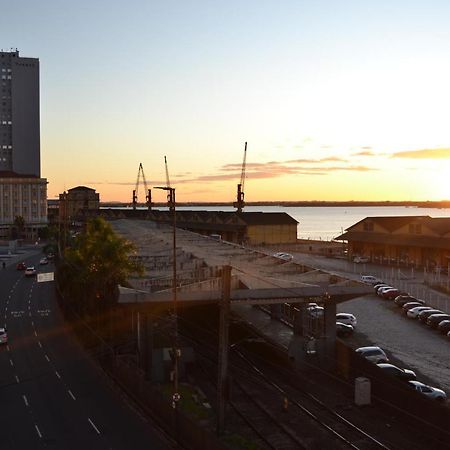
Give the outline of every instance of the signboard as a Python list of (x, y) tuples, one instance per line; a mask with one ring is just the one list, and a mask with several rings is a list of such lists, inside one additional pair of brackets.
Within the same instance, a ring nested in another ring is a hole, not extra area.
[(54, 281), (54, 272), (49, 272), (51, 273), (38, 273), (37, 276), (37, 281), (38, 283), (45, 282)]

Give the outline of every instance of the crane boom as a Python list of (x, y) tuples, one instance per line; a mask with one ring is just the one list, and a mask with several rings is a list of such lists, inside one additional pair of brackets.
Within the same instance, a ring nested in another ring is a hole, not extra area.
[(246, 141), (245, 143), (244, 154), (242, 166), (240, 182), (237, 186), (237, 199), (235, 203), (232, 205), (238, 210), (235, 212), (241, 213), (245, 205), (244, 196), (245, 196), (244, 191), (245, 176), (246, 166), (247, 142)]
[(164, 158), (165, 164), (166, 180), (166, 187), (170, 188), (170, 182), (168, 168), (167, 159), (165, 155)]
[(141, 162), (139, 165), (135, 188), (133, 191), (133, 202), (132, 200), (133, 209), (136, 209), (138, 201), (139, 184), (141, 176), (142, 174), (142, 180), (144, 185), (146, 198), (146, 203), (148, 206), (150, 210), (152, 205), (151, 202), (151, 191), (148, 187), (144, 172), (143, 166)]

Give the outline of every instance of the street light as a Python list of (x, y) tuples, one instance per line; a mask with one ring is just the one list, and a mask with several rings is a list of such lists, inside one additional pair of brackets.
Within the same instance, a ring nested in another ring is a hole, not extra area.
[(178, 348), (178, 327), (177, 304), (177, 271), (176, 267), (177, 263), (176, 256), (176, 229), (175, 188), (165, 186), (163, 187), (154, 187), (157, 189), (168, 191), (167, 198), (169, 209), (172, 213), (173, 239), (173, 281), (172, 285), (173, 293), (173, 311), (174, 317), (173, 340), (173, 346), (174, 376), (174, 391), (172, 399), (172, 406), (175, 410), (180, 399), (180, 395), (178, 391), (178, 359), (180, 356), (180, 351)]

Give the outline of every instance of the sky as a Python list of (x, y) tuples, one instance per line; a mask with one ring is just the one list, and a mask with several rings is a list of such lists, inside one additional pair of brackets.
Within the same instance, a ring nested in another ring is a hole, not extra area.
[[(40, 58), (41, 138), (42, 176), (48, 179), (48, 198), (78, 185), (94, 187), (103, 201), (130, 201), (141, 162), (149, 188), (166, 184), (164, 159), (166, 155), (171, 185), (176, 188), (177, 201), (234, 201), (241, 173), (245, 142), (248, 142), (244, 191), (246, 201), (345, 200), (450, 200), (450, 128), (448, 121), (450, 66), (450, 1), (357, 0), (271, 1), (130, 0), (122, 1), (0, 0), (0, 48), (18, 48), (21, 56)], [(154, 201), (164, 201), (165, 192), (152, 190)], [(139, 201), (143, 201), (143, 184), (139, 188)]]

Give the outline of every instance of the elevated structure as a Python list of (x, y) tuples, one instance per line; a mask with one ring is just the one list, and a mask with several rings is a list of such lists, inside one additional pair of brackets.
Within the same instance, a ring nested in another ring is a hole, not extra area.
[(77, 220), (81, 217), (87, 216), (88, 211), (91, 215), (97, 213), (99, 209), (99, 195), (95, 190), (95, 189), (84, 186), (77, 186), (59, 195), (59, 222), (71, 222)]

